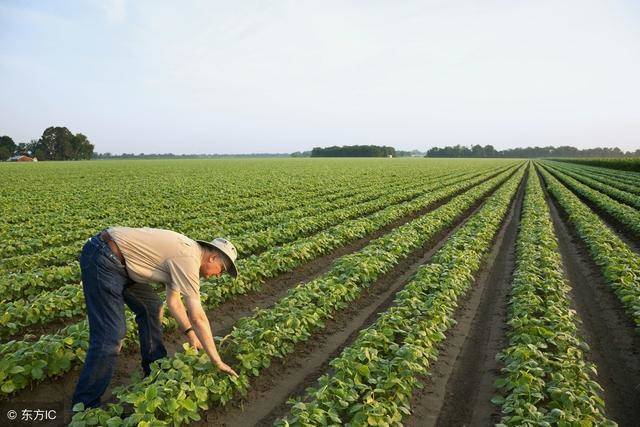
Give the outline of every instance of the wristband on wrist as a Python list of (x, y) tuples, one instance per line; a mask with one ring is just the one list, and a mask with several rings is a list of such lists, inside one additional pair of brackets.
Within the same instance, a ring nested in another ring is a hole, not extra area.
[(185, 333), (183, 334), (188, 335), (189, 332), (192, 331), (193, 331), (193, 327), (190, 327), (183, 332)]

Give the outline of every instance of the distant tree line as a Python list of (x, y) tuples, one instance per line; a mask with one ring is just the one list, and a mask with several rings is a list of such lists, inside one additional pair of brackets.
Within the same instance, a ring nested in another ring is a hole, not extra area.
[(32, 140), (28, 143), (23, 143), (15, 144), (12, 138), (5, 136), (0, 137), (0, 160), (6, 160), (12, 156), (17, 155), (24, 155), (32, 157), (36, 157), (40, 160), (87, 160), (92, 158), (94, 147), (90, 142), (86, 136), (80, 133), (74, 134), (65, 127), (49, 127), (43, 133), (40, 139), (36, 140)]
[[(423, 156), (425, 153), (418, 150), (407, 151), (397, 150), (392, 147), (382, 147), (370, 145), (364, 146), (357, 146), (346, 146), (338, 147), (336, 146), (324, 148), (317, 147), (310, 151), (298, 151), (290, 154), (291, 157), (386, 157), (390, 154), (396, 157)], [(375, 149), (371, 149), (371, 147), (375, 147)]]
[(324, 147), (326, 148), (316, 147), (311, 150), (311, 157), (386, 157), (390, 155), (396, 155), (396, 151), (395, 148), (386, 146), (364, 145), (353, 145), (349, 146), (344, 146), (340, 147), (336, 146)]
[(555, 147), (551, 146), (543, 147), (532, 147), (497, 150), (491, 145), (482, 146), (480, 145), (474, 145), (469, 147), (457, 145), (441, 148), (435, 147), (428, 150), (425, 157), (472, 158), (537, 158), (560, 157), (627, 157), (640, 156), (640, 149), (633, 152), (629, 151), (625, 152), (616, 147), (612, 148), (600, 148), (580, 149), (570, 146), (565, 146)]

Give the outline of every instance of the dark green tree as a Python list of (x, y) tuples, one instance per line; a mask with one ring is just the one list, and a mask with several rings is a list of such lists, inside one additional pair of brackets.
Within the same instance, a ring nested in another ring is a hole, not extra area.
[(14, 153), (17, 147), (13, 140), (8, 136), (0, 136), (0, 160), (6, 160), (11, 157)]
[(71, 141), (73, 155), (73, 159), (78, 160), (88, 160), (92, 158), (94, 147), (89, 141), (87, 137), (80, 133), (75, 134)]
[(49, 127), (44, 131), (42, 136), (33, 149), (34, 156), (41, 160), (74, 160), (91, 159), (94, 147), (89, 141), (86, 136), (80, 133), (75, 135), (65, 127)]
[(66, 127), (48, 127), (43, 133), (34, 150), (34, 155), (40, 160), (63, 160), (66, 153), (70, 152), (71, 142), (73, 135)]
[(481, 145), (477, 144), (472, 147), (472, 157), (485, 157), (485, 153), (484, 149)]
[(389, 155), (395, 155), (396, 151), (395, 148), (386, 146), (364, 145), (353, 145), (351, 146), (344, 146), (340, 147), (336, 146), (324, 147), (326, 148), (316, 147), (311, 150), (311, 157), (385, 157)]

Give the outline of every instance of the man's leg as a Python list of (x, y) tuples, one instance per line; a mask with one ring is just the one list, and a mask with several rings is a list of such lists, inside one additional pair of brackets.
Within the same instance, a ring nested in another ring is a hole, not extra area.
[(124, 300), (129, 307), (136, 315), (135, 319), (138, 326), (139, 337), (142, 360), (142, 366), (145, 376), (150, 375), (150, 364), (155, 361), (168, 355), (163, 342), (163, 332), (161, 320), (163, 304), (157, 294), (149, 284), (133, 283), (124, 289)]
[(72, 400), (74, 405), (80, 402), (87, 407), (96, 407), (100, 405), (100, 398), (104, 393), (110, 382), (125, 333), (124, 299), (122, 293), (124, 287), (129, 281), (124, 268), (112, 255), (109, 247), (102, 241), (98, 237), (94, 236), (84, 245), (80, 260), (83, 288), (88, 316), (90, 332), (89, 346), (85, 361)]

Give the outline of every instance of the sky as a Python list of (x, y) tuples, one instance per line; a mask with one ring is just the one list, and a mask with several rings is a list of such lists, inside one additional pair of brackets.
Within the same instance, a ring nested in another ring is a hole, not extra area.
[(578, 147), (617, 146), (626, 151), (640, 148), (640, 4), (637, 0), (421, 1), (319, 1), (162, 1), (152, 0), (18, 1), (0, 0), (0, 132), (21, 143), (38, 138), (48, 126), (63, 126), (86, 135), (99, 152), (126, 153), (268, 153), (302, 151), (317, 146), (364, 144), (388, 145), (407, 150), (449, 145), (491, 144), (497, 149), (539, 145), (572, 145)]

